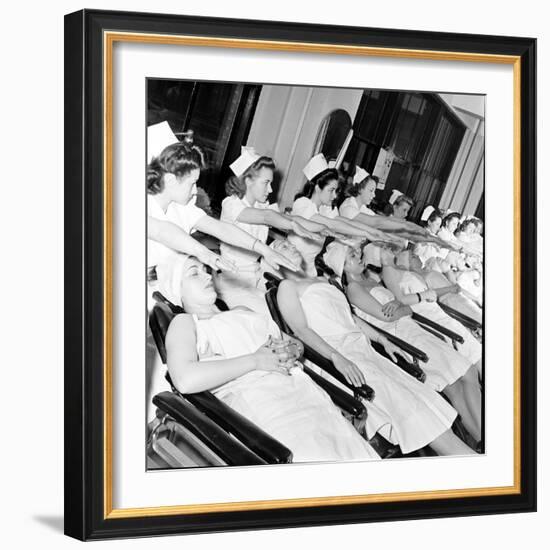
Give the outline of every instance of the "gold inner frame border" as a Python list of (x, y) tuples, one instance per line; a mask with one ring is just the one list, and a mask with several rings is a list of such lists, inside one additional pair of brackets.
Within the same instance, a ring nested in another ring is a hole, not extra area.
[[(521, 343), (521, 233), (521, 60), (520, 56), (459, 52), (405, 49), (244, 39), (104, 31), (103, 38), (103, 75), (104, 168), (103, 177), (104, 203), (103, 207), (104, 221), (104, 363), (103, 367), (104, 383), (104, 519), (166, 516), (205, 513), (360, 504), (521, 494), (521, 428), (520, 417)], [(113, 97), (113, 47), (116, 42), (123, 42), (295, 52), (470, 62), (505, 64), (513, 64), (514, 127), (514, 292), (514, 484), (510, 486), (373, 494), (266, 500), (117, 509), (113, 509), (112, 426), (112, 282), (112, 217), (113, 211), (112, 194), (113, 176), (112, 171)]]

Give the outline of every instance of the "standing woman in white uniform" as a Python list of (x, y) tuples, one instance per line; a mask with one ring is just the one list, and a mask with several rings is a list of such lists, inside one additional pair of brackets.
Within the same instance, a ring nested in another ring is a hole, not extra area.
[[(307, 220), (299, 220), (292, 216), (287, 216), (279, 213), (277, 205), (268, 203), (275, 166), (273, 161), (270, 157), (258, 155), (252, 147), (242, 147), (242, 154), (229, 166), (235, 175), (226, 182), (227, 197), (223, 201), (220, 219), (224, 222), (232, 224), (246, 232), (261, 243), (266, 243), (270, 226), (314, 240), (322, 238), (314, 233), (326, 230), (326, 226)], [(265, 284), (260, 263), (260, 254), (253, 250), (247, 250), (231, 244), (221, 243), (220, 250), (222, 259), (235, 266), (236, 271), (222, 273), (216, 277), (216, 288), (229, 307), (244, 306), (261, 313), (268, 313), (264, 296), (265, 292)]]
[[(339, 183), (339, 176), (336, 169), (330, 168), (323, 154), (319, 154), (312, 158), (303, 170), (304, 174), (308, 180), (300, 196), (294, 201), (291, 214), (296, 215), (325, 225), (331, 230), (344, 235), (374, 240), (392, 240), (389, 236), (374, 228), (369, 227), (356, 221), (347, 219), (340, 216), (337, 209), (332, 206), (336, 197), (336, 193)], [(311, 277), (316, 277), (316, 272), (314, 262), (317, 255), (323, 247), (324, 240), (316, 241), (296, 235), (290, 235), (289, 240), (299, 251), (303, 257), (306, 274)]]
[[(164, 136), (163, 142), (173, 139), (172, 143), (162, 148), (160, 153), (150, 161), (147, 172), (148, 216), (157, 220), (158, 237), (166, 238), (164, 234), (175, 225), (189, 235), (197, 230), (217, 238), (221, 241), (248, 250), (252, 250), (275, 264), (283, 263), (290, 269), (297, 269), (289, 261), (275, 252), (263, 243), (234, 225), (226, 223), (211, 217), (195, 205), (197, 190), (196, 182), (199, 178), (201, 169), (204, 165), (203, 156), (199, 148), (188, 143), (178, 141), (168, 128), (169, 134)], [(148, 261), (148, 265), (154, 265), (164, 258), (155, 258), (155, 246), (151, 248), (152, 240), (150, 237), (148, 254), (154, 258)], [(167, 246), (163, 253), (164, 257), (179, 250), (172, 250)], [(232, 267), (225, 260), (225, 267)], [(170, 223), (159, 224), (158, 221)], [(224, 267), (223, 264), (215, 267)]]

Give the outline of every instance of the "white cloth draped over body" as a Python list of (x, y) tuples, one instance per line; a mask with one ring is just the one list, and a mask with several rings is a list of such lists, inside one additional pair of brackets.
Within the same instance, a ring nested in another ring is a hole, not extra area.
[[(426, 353), (429, 361), (420, 363), (420, 366), (426, 375), (425, 384), (429, 385), (432, 389), (439, 392), (463, 376), (471, 366), (468, 360), (459, 354), (453, 347), (422, 328), (409, 316), (405, 316), (395, 321), (387, 322), (370, 315), (358, 308), (354, 308), (355, 313), (364, 320), (402, 339)], [(375, 286), (369, 290), (370, 294), (379, 304), (383, 305), (396, 299), (393, 294), (387, 287)]]
[[(215, 395), (293, 451), (293, 462), (380, 459), (377, 454), (342, 415), (325, 392), (321, 389), (297, 366), (290, 370), (291, 375), (256, 370), (232, 380), (213, 390)], [(195, 316), (198, 355), (201, 360), (227, 359), (253, 353), (266, 342), (269, 336), (280, 338), (280, 331), (273, 321), (254, 312), (238, 309), (217, 314), (208, 319), (199, 319)]]
[[(245, 306), (262, 314), (268, 314), (265, 298), (265, 283), (259, 260), (260, 256), (257, 252), (241, 248), (222, 242), (220, 246), (220, 253), (222, 258), (234, 263), (236, 267), (236, 272), (222, 272), (216, 275), (215, 282), (218, 293), (230, 308), (238, 306)], [(269, 226), (260, 224), (249, 224), (236, 220), (244, 208), (270, 209), (278, 211), (278, 204), (261, 203), (257, 202), (252, 206), (245, 197), (239, 198), (234, 194), (223, 199), (220, 220), (235, 225), (263, 243), (267, 241)]]
[(375, 352), (368, 339), (356, 325), (344, 295), (330, 284), (322, 282), (313, 283), (301, 294), (300, 299), (309, 327), (346, 358), (356, 364), (364, 374), (368, 385), (375, 390), (375, 399), (367, 404), (368, 413), (366, 429), (369, 439), (378, 431), (390, 441), (401, 446), (403, 453), (410, 453), (427, 445), (449, 429), (458, 413), (442, 398), (428, 386), (419, 382), (407, 374), (393, 363)]
[[(414, 312), (418, 313), (458, 334), (464, 338), (464, 344), (458, 344), (458, 352), (463, 356), (468, 359), (471, 365), (476, 364), (481, 360), (482, 354), (482, 346), (462, 324), (446, 314), (436, 302), (423, 301), (410, 306)], [(409, 271), (400, 270), (401, 278), (399, 284), (401, 291), (405, 294), (411, 294), (423, 292), (428, 289), (424, 280), (417, 274)]]
[[(316, 241), (293, 234), (288, 236), (288, 240), (296, 247), (303, 257), (305, 272), (310, 277), (315, 277), (317, 274), (315, 266), (315, 258), (319, 253), (323, 246), (323, 240)], [(338, 210), (324, 205), (319, 208), (312, 200), (306, 197), (299, 197), (293, 204), (292, 215), (300, 216), (307, 219), (311, 219), (314, 215), (318, 214), (330, 218), (334, 218), (338, 216)]]
[(363, 204), (360, 207), (356, 198), (356, 197), (351, 196), (346, 199), (342, 203), (339, 208), (339, 215), (348, 219), (353, 220), (358, 214), (362, 213), (367, 215), (376, 216), (375, 212)]
[[(463, 292), (461, 291), (457, 293), (453, 292), (449, 292), (443, 295), (439, 296), (438, 301), (443, 304), (448, 306), (481, 323), (482, 321), (482, 311), (479, 305)], [(423, 276), (431, 289), (436, 289), (451, 285), (451, 282), (443, 274), (436, 271), (432, 271)], [(458, 276), (458, 281), (466, 281), (460, 272)], [(468, 270), (464, 275), (472, 273)], [(462, 289), (462, 285), (459, 285)]]

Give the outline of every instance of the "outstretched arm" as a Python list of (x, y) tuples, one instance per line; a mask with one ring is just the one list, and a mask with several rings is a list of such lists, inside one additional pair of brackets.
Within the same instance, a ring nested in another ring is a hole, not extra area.
[(334, 348), (329, 344), (316, 332), (308, 326), (306, 317), (299, 298), (296, 285), (293, 281), (285, 280), (280, 283), (278, 290), (277, 297), (279, 308), (283, 317), (297, 337), (324, 357), (331, 360), (336, 368), (344, 375), (347, 381), (355, 386), (361, 386), (365, 384), (365, 379), (363, 374), (358, 367), (344, 357)]
[(159, 220), (150, 216), (148, 218), (148, 238), (164, 245), (173, 250), (194, 256), (202, 262), (216, 270), (221, 269), (230, 271), (234, 271), (234, 265), (230, 262), (226, 261), (193, 238), (180, 227), (172, 222)]
[(291, 262), (283, 256), (270, 248), (264, 243), (256, 239), (251, 235), (233, 224), (224, 222), (208, 216), (203, 216), (196, 224), (196, 228), (203, 232), (218, 238), (219, 240), (232, 245), (249, 250), (253, 250), (265, 258), (268, 263), (276, 267), (282, 266), (292, 271), (296, 271), (297, 267)]

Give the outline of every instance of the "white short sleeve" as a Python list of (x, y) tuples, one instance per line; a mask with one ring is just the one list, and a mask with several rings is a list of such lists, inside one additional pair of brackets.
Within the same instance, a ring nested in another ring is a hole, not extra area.
[(205, 211), (196, 206), (193, 202), (183, 205), (172, 202), (169, 206), (166, 214), (169, 221), (171, 221), (180, 227), (186, 232), (190, 234), (194, 232), (196, 225), (200, 219), (207, 215)]
[(316, 205), (307, 197), (301, 197), (294, 202), (291, 213), (294, 215), (301, 216), (304, 218), (309, 219), (319, 212)]
[(360, 212), (359, 207), (358, 209), (357, 203), (354, 197), (349, 197), (342, 203), (339, 209), (340, 216), (344, 217), (348, 219), (353, 220)]
[(246, 207), (243, 201), (235, 195), (232, 195), (225, 198), (222, 202), (222, 209), (220, 219), (225, 222), (231, 223), (235, 223), (237, 219), (240, 214)]

